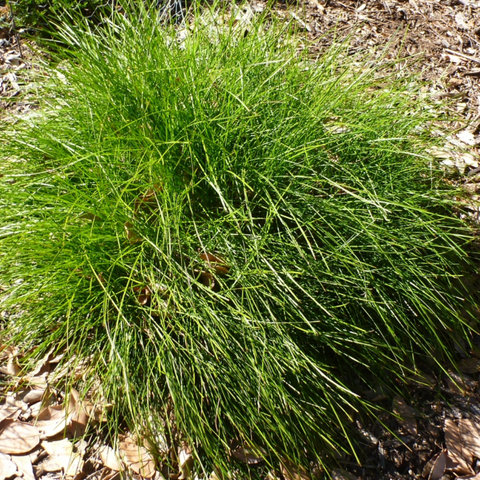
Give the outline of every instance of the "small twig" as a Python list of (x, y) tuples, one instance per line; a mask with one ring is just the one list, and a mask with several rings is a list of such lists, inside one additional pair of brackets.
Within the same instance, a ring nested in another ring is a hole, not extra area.
[(474, 57), (446, 48), (445, 50), (449, 53), (453, 54), (457, 56), (465, 58), (465, 59), (473, 61), (477, 63), (480, 63), (480, 59), (478, 59)]

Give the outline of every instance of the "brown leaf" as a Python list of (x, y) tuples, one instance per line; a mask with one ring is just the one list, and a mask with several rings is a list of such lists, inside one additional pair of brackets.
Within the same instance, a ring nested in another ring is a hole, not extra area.
[(70, 417), (62, 406), (50, 406), (43, 409), (38, 416), (35, 424), (38, 428), (43, 438), (50, 438), (62, 432), (65, 432), (71, 421), (71, 414)]
[(125, 222), (124, 227), (126, 231), (127, 237), (127, 238), (131, 244), (138, 243), (142, 241), (142, 239), (138, 234), (133, 228), (133, 226), (131, 222)]
[(216, 290), (216, 284), (214, 276), (211, 273), (207, 272), (201, 272), (200, 275), (200, 282), (204, 285), (214, 290)]
[(264, 459), (259, 452), (255, 452), (251, 449), (247, 447), (241, 447), (241, 446), (232, 451), (232, 456), (237, 460), (241, 462), (246, 463), (249, 465), (257, 465), (265, 460)]
[(21, 411), (20, 407), (14, 406), (2, 405), (0, 408), (0, 422), (1, 422), (6, 419), (10, 419), (14, 417), (18, 412), (18, 415)]
[(475, 457), (480, 458), (480, 435), (479, 431), (472, 421), (468, 419), (460, 419), (458, 425), (459, 429), (462, 439), (462, 443), (465, 448)]
[(75, 476), (82, 471), (83, 467), (83, 461), (80, 455), (74, 454), (72, 455), (58, 455), (52, 456), (48, 458), (41, 464), (41, 468), (43, 472), (65, 472), (65, 475), (70, 476)]
[(84, 409), (83, 405), (79, 405), (75, 411), (71, 415), (71, 420), (68, 426), (68, 432), (75, 438), (81, 437), (85, 433), (87, 426), (90, 421), (90, 418)]
[(157, 193), (161, 192), (164, 188), (159, 184), (154, 184), (153, 188), (149, 188), (144, 195), (142, 195), (138, 198), (135, 201), (134, 213), (137, 214), (140, 209), (150, 209), (154, 208), (158, 206), (157, 199), (156, 200)]
[(41, 464), (42, 469), (47, 472), (63, 471), (68, 476), (74, 476), (83, 470), (83, 461), (81, 453), (73, 453), (73, 445), (67, 438), (59, 441), (43, 441), (42, 444), (43, 449), (49, 454), (49, 458)]
[(462, 360), (457, 364), (458, 368), (462, 373), (471, 374), (475, 373), (480, 372), (480, 359), (476, 358), (468, 358)]
[(28, 376), (24, 377), (28, 382), (31, 387), (35, 387), (39, 389), (47, 389), (48, 385), (47, 379), (48, 375), (47, 371), (41, 375), (33, 377)]
[(26, 403), (22, 400), (17, 398), (17, 394), (16, 393), (8, 392), (5, 398), (5, 406), (9, 407), (18, 408), (19, 408), (23, 411), (25, 411), (28, 407)]
[(16, 464), (11, 460), (11, 456), (6, 454), (0, 453), (0, 480), (4, 480), (14, 476), (14, 475), (18, 473)]
[(465, 396), (469, 389), (468, 384), (470, 379), (464, 375), (460, 375), (455, 372), (449, 371), (445, 378), (448, 388), (453, 392)]
[(469, 450), (465, 448), (461, 432), (459, 428), (452, 420), (447, 418), (445, 421), (445, 440), (447, 448), (447, 469), (459, 474), (472, 474), (474, 473), (471, 467), (473, 461), (473, 457)]
[(94, 405), (89, 402), (84, 402), (82, 406), (89, 418), (92, 423), (99, 423), (107, 421), (106, 413), (112, 410), (113, 405), (111, 404), (98, 405)]
[(415, 418), (416, 410), (406, 404), (405, 400), (404, 400), (398, 396), (394, 398), (393, 405), (393, 409), (394, 413), (400, 417), (398, 420), (401, 426), (410, 434), (417, 435), (417, 422)]
[(42, 441), (41, 447), (51, 456), (60, 455), (67, 455), (69, 456), (73, 454), (73, 444), (67, 439), (64, 439), (56, 441)]
[(25, 378), (26, 380), (30, 381), (31, 378), (38, 376), (44, 373), (49, 373), (50, 371), (50, 367), (48, 364), (48, 362), (55, 348), (51, 348), (42, 358), (37, 361), (34, 369), (30, 372), (28, 374)]
[(18, 469), (18, 472), (22, 475), (24, 480), (35, 480), (35, 477), (33, 471), (32, 463), (30, 457), (27, 455), (23, 456), (12, 456), (12, 460), (16, 465)]
[(220, 256), (209, 253), (200, 253), (200, 258), (207, 263), (208, 267), (212, 269), (217, 274), (221, 276), (227, 275), (230, 268), (227, 264), (225, 259)]
[(35, 418), (37, 417), (44, 406), (43, 406), (42, 402), (38, 402), (30, 406), (30, 409), (31, 415), (34, 419)]
[(40, 434), (37, 427), (27, 423), (13, 421), (9, 420), (5, 427), (0, 433), (0, 452), (7, 454), (19, 454), (28, 453), (40, 443)]
[(180, 480), (184, 480), (190, 478), (194, 461), (192, 453), (189, 449), (184, 447), (179, 451), (178, 460), (180, 471), (181, 473), (179, 477)]
[(480, 480), (480, 473), (477, 474), (472, 476), (471, 475), (463, 476), (458, 476), (457, 479), (460, 480)]
[(444, 474), (446, 469), (446, 465), (447, 455), (445, 450), (441, 451), (434, 459), (432, 467), (429, 475), (427, 480), (439, 480)]
[(288, 461), (282, 461), (280, 465), (280, 470), (285, 479), (286, 480), (310, 480), (310, 477), (304, 467), (295, 465)]
[(11, 357), (8, 362), (6, 367), (0, 367), (0, 372), (11, 376), (17, 376), (21, 373), (21, 368), (18, 363), (16, 357)]
[(41, 401), (43, 397), (45, 392), (45, 388), (41, 388), (39, 389), (35, 389), (31, 390), (23, 397), (23, 401), (28, 404), (30, 405)]
[(133, 438), (129, 435), (124, 437), (124, 440), (119, 445), (119, 452), (120, 456), (128, 467), (132, 469), (136, 473), (140, 474), (146, 478), (152, 478), (155, 474), (155, 465), (149, 452), (144, 447), (137, 445)]
[(98, 452), (99, 457), (104, 466), (112, 470), (116, 471), (120, 471), (121, 467), (117, 456), (115, 452), (111, 447), (105, 445), (101, 447)]
[(133, 288), (133, 289), (136, 294), (138, 302), (142, 305), (145, 305), (149, 303), (151, 298), (151, 292), (148, 286), (142, 286), (144, 287), (137, 286)]

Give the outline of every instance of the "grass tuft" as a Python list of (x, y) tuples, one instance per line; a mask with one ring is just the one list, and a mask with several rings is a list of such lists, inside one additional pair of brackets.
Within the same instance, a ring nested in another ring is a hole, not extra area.
[(452, 212), (454, 191), (425, 153), (434, 141), (427, 128), (437, 113), (421, 96), (419, 83), (365, 57), (347, 56), (348, 44), (334, 46), (314, 62), (287, 29), (271, 20), (252, 21), (246, 29), (219, 15), (216, 22), (199, 16), (182, 32), (161, 24), (153, 13), (139, 7), (116, 14), (97, 31), (65, 23), (60, 31), (65, 63), (50, 68), (51, 84), (43, 93), (40, 113), (4, 127), (0, 189), (0, 276), (5, 287), (0, 306), (11, 313), (2, 336), (38, 357), (53, 348), (67, 351), (67, 359), (92, 358), (95, 373), (77, 382), (85, 392), (101, 394), (115, 406), (108, 423), (114, 430), (126, 423), (147, 436), (180, 434), (195, 450), (198, 470), (228, 469), (233, 441), (267, 453), (267, 460), (305, 463), (355, 449), (349, 421), (355, 411), (374, 411), (362, 394), (380, 382), (393, 383), (427, 357), (441, 365), (450, 360), (454, 334), (467, 338), (473, 323), (464, 316), (470, 300), (461, 280), (472, 267), (467, 250), (473, 234)]

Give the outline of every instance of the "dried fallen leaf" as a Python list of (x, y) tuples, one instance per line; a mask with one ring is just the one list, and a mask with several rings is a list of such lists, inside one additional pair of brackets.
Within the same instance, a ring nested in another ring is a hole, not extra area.
[(179, 479), (184, 480), (190, 478), (192, 470), (193, 464), (193, 456), (190, 450), (184, 447), (180, 451), (178, 457), (178, 461), (181, 474), (180, 473)]
[[(428, 480), (439, 480), (444, 474), (446, 469), (446, 465), (447, 455), (445, 449), (432, 459), (433, 461), (428, 477)], [(424, 470), (424, 476), (426, 476), (425, 473), (426, 473)]]
[(28, 404), (30, 405), (41, 401), (45, 392), (45, 388), (41, 388), (37, 389), (34, 389), (30, 391), (23, 397), (23, 401)]
[(21, 371), (21, 367), (20, 367), (16, 358), (17, 357), (11, 357), (8, 362), (6, 367), (0, 367), (0, 372), (6, 374), (6, 375), (15, 376), (19, 375)]
[(144, 305), (148, 304), (151, 298), (151, 292), (147, 285), (142, 287), (139, 286), (132, 288), (136, 295), (137, 299), (140, 304), (140, 305)]
[(14, 417), (18, 412), (19, 414), (21, 410), (22, 409), (16, 406), (12, 406), (2, 405), (0, 408), (0, 422), (1, 422), (6, 419), (10, 419)]
[(48, 454), (53, 456), (56, 455), (72, 455), (73, 451), (73, 444), (67, 439), (64, 439), (56, 441), (42, 441), (42, 447)]
[(20, 399), (17, 398), (17, 394), (16, 393), (8, 392), (5, 398), (5, 405), (9, 407), (14, 407), (19, 408), (25, 411), (28, 407), (25, 402), (24, 402)]
[(83, 461), (80, 455), (63, 455), (61, 456), (52, 456), (48, 458), (41, 465), (41, 470), (44, 472), (58, 472), (62, 471), (68, 476), (74, 476), (81, 472), (83, 465)]
[(469, 389), (469, 384), (472, 380), (465, 376), (467, 375), (461, 375), (453, 371), (449, 371), (448, 374), (444, 378), (446, 382), (448, 387), (452, 392), (465, 396)]
[(119, 445), (119, 452), (120, 456), (128, 467), (132, 469), (136, 473), (140, 474), (146, 478), (152, 478), (155, 474), (155, 465), (149, 452), (144, 447), (137, 445), (133, 438), (130, 436), (125, 436), (123, 441)]
[(232, 456), (237, 460), (241, 462), (246, 463), (249, 465), (257, 465), (265, 460), (260, 456), (260, 452), (255, 452), (251, 449), (247, 447), (239, 447), (232, 451)]
[(462, 439), (462, 443), (465, 448), (475, 457), (480, 458), (480, 432), (470, 419), (460, 419), (458, 426)]
[(38, 376), (44, 373), (49, 373), (50, 369), (48, 365), (48, 362), (55, 348), (51, 348), (42, 358), (38, 360), (33, 370), (25, 377), (24, 378), (28, 381), (29, 381), (33, 378)]
[(214, 277), (211, 273), (207, 272), (201, 272), (199, 278), (201, 283), (207, 287), (212, 288), (210, 289), (216, 290), (217, 285)]
[(83, 460), (81, 454), (73, 452), (73, 445), (67, 438), (59, 441), (43, 441), (42, 444), (43, 449), (50, 455), (48, 459), (41, 464), (42, 469), (47, 472), (63, 471), (67, 476), (74, 476), (82, 470), (83, 466)]
[(472, 476), (471, 475), (465, 476), (460, 476), (456, 478), (459, 480), (480, 480), (480, 473), (477, 474)]
[(405, 400), (404, 400), (398, 396), (394, 398), (393, 405), (393, 412), (401, 418), (397, 419), (404, 430), (413, 435), (417, 435), (417, 422), (415, 418), (416, 410), (406, 404)]
[(85, 409), (85, 406), (81, 400), (79, 392), (75, 389), (71, 389), (68, 403), (66, 403), (65, 408), (69, 419), (68, 422), (68, 432), (74, 437), (80, 437), (85, 433), (87, 425), (89, 421), (89, 417)]
[(227, 265), (226, 260), (219, 256), (209, 253), (200, 253), (200, 258), (207, 263), (208, 267), (214, 270), (215, 273), (221, 276), (227, 275), (230, 267)]
[(286, 480), (310, 480), (310, 477), (306, 471), (302, 466), (298, 465), (298, 466), (288, 461), (282, 461), (280, 465), (280, 470), (285, 479)]
[(137, 214), (140, 209), (144, 209), (148, 210), (154, 208), (158, 206), (157, 197), (157, 193), (160, 193), (163, 189), (162, 185), (158, 184), (154, 184), (153, 188), (149, 188), (144, 195), (142, 195), (138, 198), (135, 201), (134, 213)]
[(463, 360), (458, 363), (458, 368), (462, 373), (471, 374), (475, 373), (480, 372), (480, 359), (476, 358), (468, 358)]
[(18, 422), (9, 420), (5, 427), (0, 433), (0, 452), (7, 454), (19, 454), (28, 453), (40, 443), (40, 434), (37, 427), (23, 422)]
[(131, 222), (125, 222), (124, 227), (126, 231), (127, 237), (127, 238), (131, 244), (138, 243), (142, 241), (142, 239), (138, 234), (133, 228), (133, 226)]
[(25, 379), (23, 380), (27, 380), (30, 385), (30, 386), (35, 387), (39, 389), (47, 389), (48, 385), (47, 379), (48, 375), (48, 373), (46, 372), (38, 376), (32, 377), (28, 376), (23, 378)]
[(99, 457), (104, 466), (112, 470), (116, 471), (120, 471), (121, 467), (117, 456), (115, 452), (110, 446), (104, 445), (98, 451)]
[(18, 473), (16, 464), (11, 460), (11, 456), (6, 454), (0, 453), (0, 480), (4, 480), (14, 476), (14, 475)]
[(36, 424), (43, 438), (49, 438), (65, 431), (69, 425), (71, 420), (71, 416), (68, 416), (66, 410), (61, 406), (50, 406), (41, 411), (37, 418)]
[(35, 477), (33, 471), (32, 463), (30, 457), (27, 455), (23, 456), (12, 456), (12, 460), (16, 465), (18, 469), (18, 473), (22, 475), (24, 480), (35, 480)]
[(469, 450), (465, 447), (460, 429), (452, 420), (447, 418), (445, 421), (445, 425), (444, 429), (445, 433), (445, 440), (447, 448), (447, 464), (446, 468), (458, 474), (472, 474), (474, 473), (471, 467), (473, 461), (473, 457)]
[(468, 145), (472, 146), (476, 145), (477, 142), (473, 133), (467, 130), (465, 130), (458, 133), (457, 136), (461, 141)]
[(37, 418), (39, 414), (43, 407), (43, 406), (42, 402), (38, 402), (30, 406), (30, 411), (31, 415), (33, 418)]

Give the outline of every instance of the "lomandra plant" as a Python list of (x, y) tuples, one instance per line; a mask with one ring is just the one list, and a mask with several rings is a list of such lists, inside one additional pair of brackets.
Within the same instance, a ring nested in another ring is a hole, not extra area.
[(52, 84), (41, 93), (39, 112), (4, 128), (1, 169), (0, 274), (4, 290), (1, 305), (9, 314), (2, 337), (35, 357), (53, 349), (66, 352), (65, 363), (75, 366), (82, 358), (90, 361), (90, 373), (75, 385), (88, 396), (100, 395), (114, 406), (108, 424), (113, 430), (129, 425), (155, 449), (155, 438), (178, 435), (193, 449), (199, 474), (215, 468), (228, 472), (232, 446), (240, 445), (274, 465), (281, 461), (307, 465), (356, 450), (351, 426), (356, 414), (375, 413), (363, 394), (383, 382), (397, 385), (427, 358), (443, 366), (450, 358), (454, 339), (467, 338), (474, 325), (468, 315), (470, 300), (462, 280), (472, 266), (466, 251), (471, 240), (470, 229), (453, 214), (454, 192), (425, 152), (433, 143), (428, 127), (436, 113), (420, 96), (420, 85), (364, 58), (346, 55), (347, 46), (334, 46), (314, 60), (285, 27), (265, 18), (244, 25), (227, 16), (195, 19), (182, 32), (161, 24), (152, 10), (137, 6), (122, 9), (98, 30), (64, 24), (60, 31), (65, 61), (57, 69), (50, 67)]

